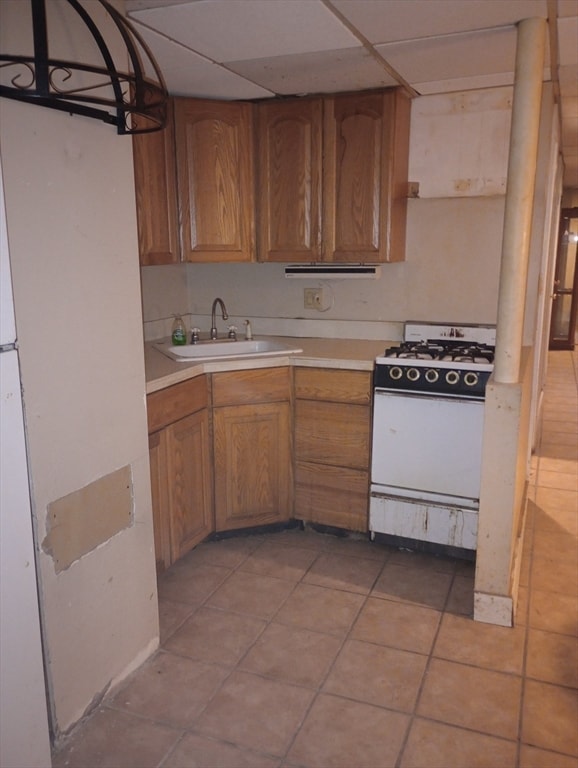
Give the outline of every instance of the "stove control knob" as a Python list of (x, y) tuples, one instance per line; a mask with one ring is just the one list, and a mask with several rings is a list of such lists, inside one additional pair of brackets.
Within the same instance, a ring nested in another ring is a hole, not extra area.
[(477, 385), (479, 380), (479, 376), (477, 372), (469, 372), (465, 373), (464, 378), (464, 384), (470, 387), (473, 387)]
[(425, 374), (425, 377), (428, 383), (435, 383), (439, 378), (439, 372), (435, 369), (428, 369)]
[(458, 372), (454, 370), (451, 370), (446, 373), (445, 379), (448, 385), (454, 385), (458, 383), (460, 377)]
[(389, 375), (392, 380), (397, 380), (401, 379), (402, 375), (402, 370), (400, 366), (392, 366), (389, 370)]
[(409, 368), (406, 375), (407, 375), (408, 380), (412, 382), (416, 382), (419, 378), (420, 377), (420, 373), (418, 369), (414, 368)]

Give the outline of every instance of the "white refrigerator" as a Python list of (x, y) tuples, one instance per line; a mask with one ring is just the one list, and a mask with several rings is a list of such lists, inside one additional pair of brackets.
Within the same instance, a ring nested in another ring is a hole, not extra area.
[(1, 156), (0, 157), (0, 767), (5, 768), (47, 768), (51, 763), (39, 611), (25, 435), (12, 289)]

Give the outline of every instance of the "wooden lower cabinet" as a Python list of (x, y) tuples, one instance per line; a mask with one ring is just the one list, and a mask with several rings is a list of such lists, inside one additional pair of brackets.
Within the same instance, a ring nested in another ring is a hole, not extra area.
[(149, 435), (149, 454), (154, 535), (155, 555), (157, 572), (161, 573), (171, 564), (170, 537), (168, 496), (167, 467), (167, 446), (166, 431), (163, 430)]
[(285, 521), (291, 517), (290, 500), (290, 407), (288, 403), (266, 403), (255, 405), (230, 406), (215, 409), (213, 417), (214, 439), (215, 519), (217, 532)]
[[(209, 422), (205, 376), (155, 393), (148, 398), (148, 412), (149, 428), (162, 427), (149, 435), (149, 448), (156, 562), (159, 573), (168, 567), (213, 532), (213, 498)], [(175, 402), (183, 406), (181, 413), (197, 408), (194, 412), (174, 420), (177, 413), (174, 407)]]
[(291, 392), (290, 369), (282, 368), (240, 371), (213, 375), (213, 433), (215, 512), (215, 524), (217, 532), (288, 521), (292, 517)]
[(371, 377), (370, 372), (307, 368), (295, 368), (295, 517), (310, 522), (364, 532), (368, 529)]

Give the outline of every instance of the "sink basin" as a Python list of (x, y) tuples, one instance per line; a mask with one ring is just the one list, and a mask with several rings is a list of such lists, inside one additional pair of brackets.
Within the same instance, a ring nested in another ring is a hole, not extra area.
[(171, 345), (170, 341), (158, 343), (154, 345), (161, 352), (176, 361), (189, 362), (194, 360), (203, 361), (213, 361), (232, 358), (267, 357), (299, 353), (302, 349), (275, 341), (265, 340), (245, 340), (243, 341), (210, 341), (178, 346)]

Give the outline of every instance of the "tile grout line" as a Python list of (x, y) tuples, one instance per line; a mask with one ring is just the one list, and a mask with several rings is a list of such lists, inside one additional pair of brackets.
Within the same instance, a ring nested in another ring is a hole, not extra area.
[(441, 628), (446, 610), (457, 574), (457, 570), (453, 570), (452, 577), (440, 615), (437, 627), (432, 641), (420, 684), (416, 696), (412, 713), (410, 715), (407, 729), (395, 764), (395, 768), (401, 768), (404, 753), (406, 749), (412, 727), (418, 715), (418, 710), (422, 694), (424, 689), (431, 664), (434, 657), (434, 651)]

